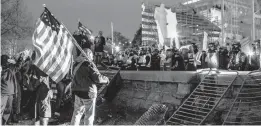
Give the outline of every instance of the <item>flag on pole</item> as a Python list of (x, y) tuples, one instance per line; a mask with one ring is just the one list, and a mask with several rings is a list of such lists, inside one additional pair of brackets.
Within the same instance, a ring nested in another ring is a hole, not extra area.
[(85, 35), (88, 36), (92, 34), (91, 30), (90, 30), (79, 21), (78, 25), (78, 29)]
[(63, 24), (59, 22), (49, 10), (45, 7), (44, 6), (44, 11), (41, 15), (36, 24), (36, 28), (33, 34), (32, 41), (33, 39), (33, 45), (36, 52), (36, 57), (34, 61), (33, 62), (36, 66), (50, 77), (53, 81), (58, 82), (63, 79), (68, 72), (70, 67), (72, 54), (72, 50), (74, 46), (73, 44), (75, 40)]

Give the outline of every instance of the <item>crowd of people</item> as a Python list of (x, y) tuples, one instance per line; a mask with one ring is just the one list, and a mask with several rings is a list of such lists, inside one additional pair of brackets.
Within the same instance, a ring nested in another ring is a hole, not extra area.
[[(28, 119), (28, 118), (35, 119), (35, 124), (46, 125), (52, 120), (59, 117), (65, 104), (69, 105), (66, 111), (71, 121), (71, 125), (79, 125), (84, 114), (84, 125), (93, 125), (97, 94), (97, 89), (96, 84), (109, 84), (109, 79), (101, 74), (97, 68), (93, 59), (94, 55), (91, 49), (92, 45), (86, 46), (81, 45), (85, 55), (81, 52), (77, 52), (75, 49), (76, 54), (74, 58), (73, 63), (69, 71), (71, 71), (59, 82), (55, 82), (45, 73), (33, 64), (36, 57), (36, 51), (24, 51), (14, 56), (2, 55), (1, 58), (1, 118), (2, 116), (1, 124), (3, 125), (17, 123), (21, 120)], [(96, 53), (103, 49), (104, 41), (102, 36), (102, 32), (95, 38), (95, 56), (99, 57), (102, 54)], [(69, 112), (73, 107), (73, 110), (71, 114)], [(79, 43), (83, 41), (83, 39), (80, 40)], [(96, 49), (100, 47), (100, 50)]]
[(164, 49), (140, 48), (139, 49), (135, 48), (126, 49), (125, 51), (121, 51), (113, 55), (106, 54), (103, 58), (103, 63), (109, 65), (121, 67), (122, 70), (149, 70), (160, 71), (158, 70), (165, 71), (194, 71), (198, 69), (210, 68), (214, 68), (226, 70), (231, 69), (229, 70), (249, 71), (256, 70), (260, 68), (260, 40), (254, 42), (252, 46), (252, 50), (248, 51), (251, 53), (244, 53), (241, 49), (241, 44), (237, 42), (233, 43), (230, 48), (230, 46), (224, 47), (220, 47), (213, 43), (209, 43), (208, 50), (204, 51), (199, 51), (198, 47), (195, 43), (189, 44), (191, 45), (184, 46), (179, 49), (175, 48)]

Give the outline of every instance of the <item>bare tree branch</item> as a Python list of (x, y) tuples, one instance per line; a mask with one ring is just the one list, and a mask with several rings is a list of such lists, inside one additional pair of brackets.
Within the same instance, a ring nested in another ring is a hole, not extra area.
[[(2, 6), (1, 11), (1, 35), (2, 41), (0, 42), (5, 42), (5, 44), (2, 43), (1, 49), (4, 51), (9, 48), (12, 43), (9, 41), (15, 38), (16, 39), (23, 39), (28, 37), (32, 35), (33, 29), (33, 25), (31, 15), (28, 15), (24, 6), (23, 5), (23, 0), (2, 0), (1, 3)], [(25, 47), (24, 45), (20, 45), (18, 46)]]

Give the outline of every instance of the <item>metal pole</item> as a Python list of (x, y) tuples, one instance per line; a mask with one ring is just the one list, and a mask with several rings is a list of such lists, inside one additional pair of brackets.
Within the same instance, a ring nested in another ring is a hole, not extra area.
[(222, 8), (221, 18), (222, 32), (222, 41), (221, 45), (224, 46), (225, 46), (224, 35), (224, 0), (222, 0), (221, 10)]
[(255, 10), (254, 9), (255, 5), (254, 7), (255, 0), (252, 0), (252, 14), (253, 18), (252, 23), (252, 43), (255, 39)]
[(111, 21), (111, 35), (112, 41), (111, 39), (112, 43), (111, 41), (112, 45), (112, 55), (113, 53), (114, 44), (113, 31), (113, 23)]

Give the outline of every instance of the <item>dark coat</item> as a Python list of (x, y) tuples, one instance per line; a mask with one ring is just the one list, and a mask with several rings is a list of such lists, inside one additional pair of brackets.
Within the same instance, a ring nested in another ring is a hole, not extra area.
[(96, 37), (95, 42), (95, 52), (103, 52), (105, 44), (106, 44), (105, 39), (103, 36), (99, 36), (101, 37)]
[(16, 66), (11, 65), (13, 66), (9, 66), (8, 68), (4, 68), (2, 71), (1, 76), (1, 95), (12, 95), (17, 93), (17, 84), (18, 84), (16, 75), (17, 71), (18, 70), (14, 67)]
[(101, 75), (96, 66), (87, 62), (88, 61), (83, 61), (81, 62), (77, 62), (79, 63), (75, 64), (73, 76), (72, 85), (72, 91), (78, 96), (85, 99), (89, 99), (88, 93), (90, 92), (90, 88), (94, 85), (98, 83), (109, 83), (106, 81), (108, 81), (105, 76)]

